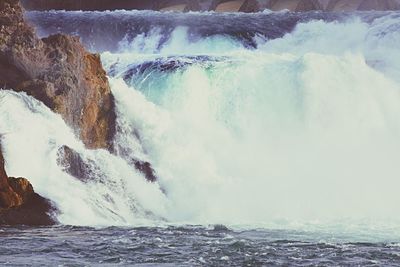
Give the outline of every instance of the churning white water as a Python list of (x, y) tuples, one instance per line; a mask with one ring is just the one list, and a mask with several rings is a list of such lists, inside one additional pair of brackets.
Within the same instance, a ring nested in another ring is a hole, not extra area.
[[(110, 80), (117, 105), (118, 129), (116, 144), (131, 149), (136, 157), (150, 160), (160, 180), (154, 184), (145, 182), (143, 175), (132, 170), (123, 158), (104, 151), (87, 151), (59, 117), (30, 97), (6, 91), (0, 92), (0, 131), (2, 135), (9, 175), (29, 177), (38, 192), (54, 201), (61, 211), (59, 219), (62, 223), (82, 225), (129, 225), (166, 221), (173, 223), (210, 223), (291, 226), (307, 222), (390, 222), (400, 220), (400, 180), (400, 48), (399, 20), (389, 15), (368, 24), (358, 19), (342, 22), (313, 21), (297, 25), (293, 32), (274, 40), (256, 37), (257, 49), (248, 49), (230, 37), (221, 35), (191, 42), (186, 28), (177, 28), (168, 42), (159, 48), (160, 31), (138, 36), (134, 40), (121, 42), (119, 53), (103, 52), (102, 59), (107, 69), (114, 72)], [(63, 145), (68, 145), (96, 163), (96, 179), (85, 184), (66, 174), (57, 164), (57, 149)], [(187, 65), (166, 71), (152, 70), (123, 79), (125, 73), (133, 66), (156, 60), (170, 62), (171, 57)], [(200, 55), (208, 58), (191, 58)]]
[[(61, 213), (58, 218), (61, 223), (76, 225), (130, 225), (147, 222), (145, 214), (151, 212), (161, 217), (164, 213), (164, 197), (158, 186), (148, 184), (139, 173), (135, 173), (129, 165), (122, 159), (112, 155), (108, 152), (103, 150), (87, 150), (66, 125), (60, 116), (53, 113), (41, 103), (28, 96), (10, 91), (0, 91), (0, 104), (2, 143), (6, 161), (6, 168), (10, 176), (19, 177), (28, 177), (37, 192), (53, 201), (59, 209)], [(81, 154), (83, 158), (88, 159), (95, 163), (91, 165), (94, 179), (86, 183), (80, 181), (64, 172), (62, 168), (57, 164), (59, 147), (66, 145)]]

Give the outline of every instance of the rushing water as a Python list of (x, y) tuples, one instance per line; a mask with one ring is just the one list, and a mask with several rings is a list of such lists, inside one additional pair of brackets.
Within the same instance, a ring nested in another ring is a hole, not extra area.
[[(400, 239), (400, 197), (398, 193), (400, 170), (400, 13), (323, 13), (187, 14), (129, 11), (101, 12), (27, 12), (27, 18), (36, 26), (41, 36), (59, 32), (79, 35), (88, 48), (101, 54), (117, 104), (117, 134), (114, 143), (116, 153), (87, 150), (60, 117), (29, 96), (8, 91), (0, 91), (0, 126), (9, 175), (29, 177), (38, 193), (52, 200), (60, 210), (58, 220), (64, 225), (118, 227), (98, 229), (67, 227), (3, 230), (5, 248), (33, 235), (42, 246), (35, 247), (29, 240), (21, 249), (21, 264), (33, 253), (39, 264), (46, 257), (65, 264), (162, 263), (189, 265), (283, 265), (287, 264), (314, 265), (395, 264), (399, 256), (397, 243)], [(57, 163), (58, 149), (64, 145), (71, 147), (90, 163), (89, 182), (84, 183), (66, 173)], [(158, 176), (158, 183), (150, 184), (128, 164), (131, 158), (146, 160), (151, 163)], [(219, 227), (215, 230), (204, 228), (211, 223), (239, 227), (234, 231)], [(0, 258), (4, 263), (12, 259), (6, 256)], [(193, 224), (202, 226), (180, 227)]]
[(102, 229), (75, 227), (39, 228), (34, 229), (22, 228), (6, 228), (0, 231), (1, 242), (0, 247), (0, 266), (30, 266), (34, 264), (38, 266), (143, 266), (398, 266), (400, 259), (400, 243), (367, 242), (354, 242), (354, 236), (350, 237), (345, 235), (335, 236), (329, 233), (315, 234), (301, 231), (255, 230), (234, 231), (222, 226), (208, 227), (194, 226), (184, 227), (158, 227), (149, 228), (145, 227), (128, 229), (114, 227)]

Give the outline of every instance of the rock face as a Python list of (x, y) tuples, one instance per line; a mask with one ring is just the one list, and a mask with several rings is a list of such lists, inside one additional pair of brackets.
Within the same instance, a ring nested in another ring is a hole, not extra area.
[[(95, 161), (89, 158), (85, 158), (76, 151), (67, 146), (64, 146), (59, 149), (58, 154), (58, 165), (62, 167), (64, 171), (79, 180), (84, 182), (89, 181), (95, 178), (100, 175), (96, 170), (101, 169)], [(132, 166), (144, 175), (147, 181), (151, 182), (155, 182), (157, 178), (154, 170), (149, 162), (142, 161), (132, 158), (126, 157), (131, 166)]]
[(51, 213), (56, 212), (49, 201), (35, 193), (32, 186), (28, 180), (24, 178), (16, 178), (8, 177), (4, 168), (4, 159), (0, 146), (0, 225), (51, 225), (57, 222), (51, 217)]
[(3, 87), (25, 92), (41, 101), (51, 109), (60, 114), (64, 119), (75, 131), (88, 148), (110, 148), (115, 129), (115, 122), (114, 101), (105, 72), (101, 64), (99, 55), (87, 53), (78, 38), (62, 35), (55, 35), (42, 39), (37, 38), (32, 28), (24, 22), (22, 10), (17, 0), (0, 0), (0, 20), (2, 24), (0, 31), (0, 83)]

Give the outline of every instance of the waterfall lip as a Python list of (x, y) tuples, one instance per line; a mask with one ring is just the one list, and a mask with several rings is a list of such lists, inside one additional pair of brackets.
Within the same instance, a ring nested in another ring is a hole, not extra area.
[(112, 77), (123, 77), (123, 79), (127, 81), (131, 79), (134, 75), (143, 75), (146, 73), (157, 72), (166, 74), (167, 73), (171, 73), (177, 71), (182, 71), (186, 69), (191, 66), (195, 65), (204, 68), (212, 68), (215, 64), (223, 62), (228, 63), (230, 62), (230, 58), (227, 56), (220, 56), (198, 55), (177, 55), (175, 56), (169, 56), (159, 57), (157, 56), (153, 59), (142, 62), (125, 64), (121, 62), (117, 62), (111, 65), (108, 69), (108, 74)]

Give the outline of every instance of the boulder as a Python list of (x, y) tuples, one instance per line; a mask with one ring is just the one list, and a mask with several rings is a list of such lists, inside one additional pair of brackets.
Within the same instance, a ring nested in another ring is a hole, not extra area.
[(0, 147), (0, 210), (3, 209), (7, 209), (13, 207), (18, 206), (22, 204), (22, 200), (20, 196), (11, 188), (9, 181), (9, 179), (6, 173), (4, 165), (4, 160), (2, 152)]
[(56, 223), (56, 221), (52, 215), (56, 210), (51, 203), (51, 202), (35, 193), (32, 186), (28, 180), (24, 178), (16, 178), (8, 177), (5, 171), (3, 154), (0, 146), (0, 225), (51, 225)]
[(60, 114), (69, 126), (73, 128), (76, 133), (88, 148), (105, 148), (110, 149), (115, 129), (115, 122), (114, 101), (106, 75), (101, 63), (99, 55), (88, 53), (80, 42), (78, 38), (59, 34), (42, 39), (37, 38), (32, 28), (24, 22), (22, 9), (17, 0), (1, 0), (0, 5), (0, 21), (5, 21), (0, 30), (0, 83), (3, 87), (25, 92), (41, 101), (51, 109)]

